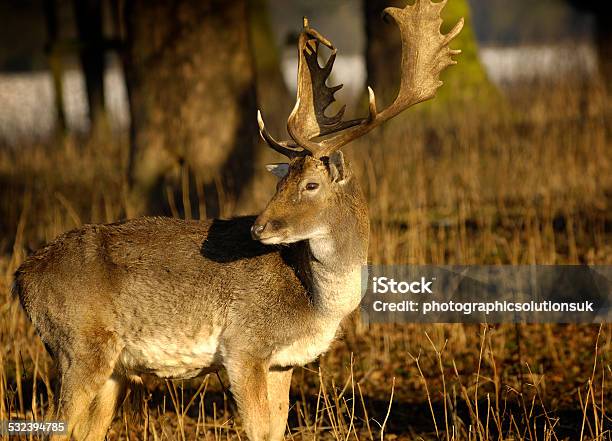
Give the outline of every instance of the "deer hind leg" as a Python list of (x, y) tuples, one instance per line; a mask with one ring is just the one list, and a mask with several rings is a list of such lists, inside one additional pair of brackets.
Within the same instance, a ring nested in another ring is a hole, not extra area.
[(289, 407), (289, 394), (293, 368), (273, 368), (268, 372), (267, 381), (268, 398), (270, 413), (270, 432), (269, 437), (270, 441), (283, 441), (285, 433)]
[(231, 390), (234, 397), (249, 441), (270, 441), (270, 414), (268, 402), (267, 387), (267, 378), (268, 368), (267, 363), (261, 360), (250, 359), (246, 360), (231, 360), (226, 365), (229, 376)]
[[(114, 366), (120, 351), (114, 336), (96, 334), (86, 339), (86, 343), (78, 342), (61, 356), (59, 365), (61, 374), (61, 382), (59, 395), (55, 407), (55, 420), (66, 422), (67, 428), (66, 435), (55, 437), (59, 439), (69, 439), (71, 435), (77, 441), (88, 439), (89, 433), (99, 433), (101, 421), (94, 419), (99, 414), (102, 407), (95, 404), (107, 404), (113, 395), (113, 384), (106, 385), (114, 370)], [(101, 415), (105, 415), (109, 412), (102, 411)]]
[(127, 384), (126, 378), (118, 374), (112, 374), (105, 382), (102, 387), (98, 392), (88, 409), (87, 420), (83, 425), (88, 427), (88, 432), (85, 438), (88, 441), (103, 441), (115, 414), (121, 403), (125, 393)]

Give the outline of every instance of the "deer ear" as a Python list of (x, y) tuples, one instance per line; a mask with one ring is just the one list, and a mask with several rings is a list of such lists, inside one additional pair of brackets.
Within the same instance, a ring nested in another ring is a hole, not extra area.
[(285, 163), (278, 163), (274, 164), (268, 164), (265, 166), (267, 170), (280, 179), (281, 179), (287, 175), (289, 170), (289, 164)]
[(347, 177), (347, 172), (343, 155), (342, 151), (334, 151), (329, 157), (329, 168), (331, 177), (334, 182), (342, 183)]

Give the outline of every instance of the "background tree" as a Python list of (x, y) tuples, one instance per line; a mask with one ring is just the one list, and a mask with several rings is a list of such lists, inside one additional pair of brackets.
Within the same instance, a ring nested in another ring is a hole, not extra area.
[[(286, 133), (286, 120), (293, 106), (294, 98), (287, 88), (281, 69), (281, 64), (282, 53), (275, 37), (275, 30), (271, 21), (269, 0), (248, 0), (251, 43), (255, 69), (257, 98), (257, 107), (263, 111), (268, 129), (281, 136)], [(255, 168), (253, 177), (248, 184), (242, 191), (240, 199), (237, 203), (237, 211), (241, 214), (250, 214), (260, 210), (267, 201), (268, 194), (259, 190), (273, 187), (275, 178), (265, 170), (264, 165), (279, 161), (279, 155), (271, 150), (260, 140), (255, 153), (254, 164)]]
[(58, 19), (58, 14), (56, 0), (45, 0), (43, 4), (45, 18), (46, 34), (45, 52), (47, 57), (53, 85), (54, 95), (54, 109), (56, 113), (56, 125), (55, 130), (58, 135), (65, 136), (67, 128), (66, 116), (64, 108), (63, 91), (63, 74), (61, 53), (58, 49), (57, 44), (59, 38)]
[(128, 2), (125, 16), (128, 22), (127, 78), (129, 86), (132, 126), (129, 174), (131, 186), (130, 199), (133, 215), (147, 211), (161, 211), (165, 184), (169, 177), (191, 170), (196, 181), (206, 183), (207, 215), (217, 215), (219, 210), (216, 205), (215, 182), (236, 197), (253, 174), (252, 161), (257, 140), (256, 99), (253, 62), (250, 50), (247, 5), (246, 0), (225, 1), (221, 0), (133, 0)]
[(594, 31), (594, 42), (596, 47), (598, 58), (598, 69), (609, 94), (612, 94), (612, 86), (609, 85), (612, 78), (612, 17), (608, 3), (600, 0), (568, 0), (570, 4), (579, 10), (585, 11), (593, 13), (595, 22)]
[(79, 55), (85, 82), (91, 131), (95, 133), (106, 128), (107, 122), (105, 108), (104, 76), (105, 66), (105, 45), (102, 22), (102, 2), (98, 0), (74, 0), (73, 3), (76, 26), (79, 38)]
[(288, 91), (281, 70), (281, 52), (277, 46), (273, 29), (270, 18), (268, 0), (248, 0), (252, 48), (254, 56), (257, 80), (257, 94), (259, 107), (263, 109), (270, 120), (270, 128), (275, 131), (280, 130), (285, 130), (286, 119), (293, 106), (294, 98)]

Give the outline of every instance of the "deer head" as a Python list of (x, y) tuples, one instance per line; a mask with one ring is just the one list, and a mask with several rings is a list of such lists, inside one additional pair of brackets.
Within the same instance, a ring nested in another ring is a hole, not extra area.
[[(326, 82), (331, 72), (337, 51), (331, 42), (310, 26), (306, 18), (298, 43), (298, 74), (296, 103), (288, 119), (287, 128), (291, 141), (277, 141), (267, 132), (260, 111), (258, 115), (260, 134), (270, 147), (288, 157), (290, 163), (269, 165), (268, 169), (280, 178), (276, 193), (264, 211), (256, 220), (252, 228), (253, 237), (265, 243), (288, 243), (325, 236), (338, 222), (338, 218), (354, 204), (349, 203), (360, 196), (359, 186), (354, 181), (350, 168), (339, 149), (412, 106), (433, 97), (440, 86), (439, 73), (448, 66), (457, 63), (451, 57), (461, 52), (449, 48), (448, 44), (463, 28), (462, 18), (446, 36), (440, 33), (441, 18), (440, 13), (447, 1), (436, 3), (429, 0), (418, 0), (404, 8), (386, 8), (384, 14), (392, 18), (399, 28), (402, 42), (401, 79), (398, 95), (389, 107), (378, 112), (374, 91), (369, 86), (369, 113), (366, 118), (343, 121), (345, 105), (334, 116), (327, 116), (325, 112), (329, 105), (335, 101), (334, 95), (343, 85), (328, 86)], [(324, 66), (319, 65), (319, 50), (321, 44), (331, 49), (331, 54)]]

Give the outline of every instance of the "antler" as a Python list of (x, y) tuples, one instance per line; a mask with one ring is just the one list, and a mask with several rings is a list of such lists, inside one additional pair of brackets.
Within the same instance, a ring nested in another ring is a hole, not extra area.
[[(330, 87), (325, 84), (332, 70), (337, 51), (331, 42), (314, 29), (309, 26), (308, 19), (304, 16), (303, 23), (304, 28), (299, 38), (298, 45), (298, 74), (296, 103), (288, 119), (287, 128), (289, 133), (295, 142), (289, 141), (276, 141), (267, 131), (260, 112), (258, 112), (258, 122), (262, 138), (275, 150), (289, 157), (301, 156), (314, 153), (318, 147), (310, 139), (331, 133), (359, 124), (361, 120), (341, 121), (346, 107), (345, 105), (332, 117), (325, 116), (325, 111), (329, 105), (335, 101), (334, 93), (343, 87), (342, 84)], [(329, 48), (332, 52), (325, 66), (321, 67), (318, 62), (319, 48), (320, 43)]]
[[(325, 110), (334, 100), (334, 94), (342, 85), (328, 87), (325, 83), (331, 72), (336, 53), (334, 46), (324, 37), (308, 25), (308, 21), (304, 19), (304, 29), (299, 40), (298, 88), (296, 104), (288, 120), (287, 129), (294, 142), (278, 142), (265, 131), (263, 120), (259, 117), (261, 135), (271, 147), (289, 156), (310, 154), (318, 158), (327, 156), (344, 145), (361, 136), (410, 107), (435, 96), (436, 90), (443, 84), (439, 79), (440, 71), (457, 62), (451, 58), (462, 51), (449, 49), (448, 44), (463, 28), (462, 18), (446, 36), (440, 33), (441, 18), (440, 13), (447, 1), (434, 3), (430, 0), (418, 0), (404, 8), (385, 8), (384, 13), (393, 18), (400, 30), (402, 43), (401, 76), (400, 89), (394, 102), (381, 112), (377, 111), (374, 92), (369, 86), (369, 114), (367, 118), (342, 122), (345, 106), (333, 117), (325, 116)], [(320, 67), (317, 60), (319, 44), (323, 44), (333, 51), (325, 67)], [(333, 135), (315, 142), (314, 138)]]

